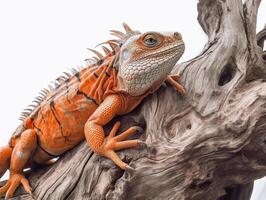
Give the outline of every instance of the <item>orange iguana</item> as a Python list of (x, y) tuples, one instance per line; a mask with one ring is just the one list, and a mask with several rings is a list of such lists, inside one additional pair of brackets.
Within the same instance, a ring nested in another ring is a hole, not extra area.
[(10, 140), (9, 145), (0, 149), (0, 178), (9, 168), (10, 172), (10, 177), (8, 181), (4, 186), (0, 188), (0, 195), (6, 194), (6, 199), (12, 196), (20, 183), (29, 194), (32, 190), (27, 179), (23, 176), (23, 170), (32, 166), (33, 163), (44, 164), (49, 163), (52, 159), (61, 155), (85, 139), (87, 140), (88, 144), (93, 151), (112, 160), (118, 166), (124, 170), (132, 168), (121, 160), (115, 152), (122, 149), (136, 147), (144, 143), (139, 140), (128, 140), (124, 141), (126, 137), (132, 135), (138, 131), (139, 127), (132, 127), (119, 135), (115, 136), (120, 125), (117, 121), (106, 138), (103, 127), (116, 115), (123, 115), (133, 110), (149, 94), (157, 90), (161, 85), (165, 81), (175, 87), (178, 92), (184, 94), (184, 88), (178, 83), (179, 79), (178, 75), (169, 75), (175, 64), (184, 52), (184, 44), (181, 36), (178, 32), (168, 33), (147, 32), (143, 34), (137, 31), (133, 31), (125, 24), (123, 23), (126, 33), (114, 30), (110, 32), (120, 38), (117, 40), (110, 40), (104, 43), (109, 44), (112, 50), (104, 47), (105, 56), (94, 50), (92, 50), (98, 57), (95, 63), (78, 71), (74, 71), (73, 74), (67, 74), (56, 79), (55, 86), (49, 90), (44, 89), (42, 92), (43, 97), (37, 97), (35, 101), (37, 105), (23, 113), (23, 123), (15, 132)]

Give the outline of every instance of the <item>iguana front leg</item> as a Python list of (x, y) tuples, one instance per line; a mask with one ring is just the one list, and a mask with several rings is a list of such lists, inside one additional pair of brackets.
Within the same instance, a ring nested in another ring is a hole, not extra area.
[(107, 124), (111, 119), (121, 111), (121, 106), (122, 104), (120, 96), (116, 95), (111, 95), (106, 98), (90, 117), (86, 123), (84, 129), (86, 139), (89, 145), (93, 151), (110, 159), (117, 165), (122, 169), (132, 169), (130, 166), (122, 161), (115, 152), (116, 150), (120, 150), (122, 149), (135, 147), (139, 146), (144, 143), (139, 140), (132, 140), (122, 141), (127, 137), (134, 134), (142, 128), (138, 127), (131, 127), (126, 131), (115, 137), (117, 131), (119, 128), (120, 124), (119, 122), (115, 123), (107, 138), (105, 136), (103, 126)]
[(172, 86), (182, 95), (184, 95), (185, 91), (185, 88), (179, 83), (180, 81), (180, 76), (178, 75), (168, 75), (166, 79), (166, 83), (168, 83)]

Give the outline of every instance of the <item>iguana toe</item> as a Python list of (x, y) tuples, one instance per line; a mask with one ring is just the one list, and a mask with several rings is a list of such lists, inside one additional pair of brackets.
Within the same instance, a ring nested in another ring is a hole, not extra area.
[(13, 174), (8, 181), (4, 186), (0, 188), (0, 195), (4, 195), (2, 194), (6, 193), (5, 198), (5, 200), (13, 197), (14, 194), (16, 190), (19, 186), (21, 184), (22, 184), (26, 192), (29, 192), (27, 193), (32, 194), (32, 190), (27, 179), (22, 175), (18, 174)]

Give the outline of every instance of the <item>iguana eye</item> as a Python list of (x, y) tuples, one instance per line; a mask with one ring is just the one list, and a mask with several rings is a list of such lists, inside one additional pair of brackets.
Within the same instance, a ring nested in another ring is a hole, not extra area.
[(151, 34), (149, 34), (145, 36), (143, 40), (144, 44), (149, 47), (153, 47), (158, 43), (158, 39), (153, 35)]

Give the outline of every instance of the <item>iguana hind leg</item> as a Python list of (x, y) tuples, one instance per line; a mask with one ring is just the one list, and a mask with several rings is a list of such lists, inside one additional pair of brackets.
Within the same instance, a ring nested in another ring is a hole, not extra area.
[(10, 165), (10, 160), (12, 152), (12, 148), (8, 146), (4, 147), (1, 147), (0, 150), (0, 179), (3, 176), (9, 167)]
[(22, 133), (12, 152), (10, 164), (10, 177), (8, 181), (4, 186), (0, 188), (0, 195), (6, 193), (6, 199), (12, 197), (14, 193), (20, 184), (22, 184), (25, 190), (29, 193), (32, 191), (28, 181), (24, 176), (23, 174), (23, 170), (29, 159), (34, 150), (35, 150), (37, 142), (37, 136), (35, 130), (31, 129), (28, 129)]

